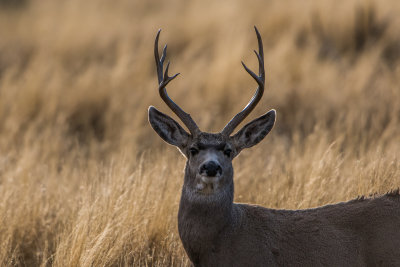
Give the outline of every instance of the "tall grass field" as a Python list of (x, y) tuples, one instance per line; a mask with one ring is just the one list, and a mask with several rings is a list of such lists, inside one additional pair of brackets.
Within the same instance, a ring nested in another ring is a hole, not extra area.
[(0, 266), (186, 266), (190, 263), (182, 247), (177, 230), (177, 214), (185, 159), (175, 148), (164, 143), (150, 127), (146, 111), (151, 104), (178, 120), (159, 97), (153, 49), (156, 32), (161, 27), (160, 46), (167, 42), (171, 74), (181, 72), (180, 76), (168, 85), (168, 93), (186, 112), (190, 113), (202, 131), (217, 132), (252, 98), (257, 85), (240, 65), (241, 59), (254, 71), (258, 65), (253, 50), (258, 47), (253, 25), (257, 25), (264, 41), (266, 88), (263, 98), (244, 124), (273, 108), (278, 112), (276, 125), (267, 138), (257, 146), (242, 152), (234, 161), (235, 177), (235, 201), (255, 204), (278, 209), (302, 209), (349, 200), (361, 195), (382, 194), (400, 187), (400, 18), (400, 2), (396, 0), (368, 1), (286, 0), (222, 1), (200, 0), (189, 1), (89, 0), (0, 0)]

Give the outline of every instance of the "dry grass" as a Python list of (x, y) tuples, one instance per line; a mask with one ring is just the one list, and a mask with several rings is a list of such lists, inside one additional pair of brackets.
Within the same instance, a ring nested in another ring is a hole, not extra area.
[(400, 186), (400, 20), (400, 5), (398, 1), (252, 1), (179, 1), (103, 1), (0, 0), (0, 266), (180, 266), (189, 264), (177, 234), (176, 217), (183, 174), (184, 160), (175, 149), (163, 143), (147, 124), (147, 106), (154, 105), (164, 111), (168, 110), (157, 94), (152, 48), (156, 30), (164, 27), (160, 42), (168, 41), (172, 71), (183, 73), (169, 88), (170, 95), (195, 117), (202, 130), (217, 131), (250, 100), (256, 85), (239, 65), (242, 58), (254, 69), (257, 61), (250, 50), (257, 47), (252, 25), (258, 25), (264, 39), (268, 86), (264, 98), (250, 117), (254, 118), (273, 107), (277, 110), (277, 125), (268, 138), (256, 147), (246, 151), (235, 161), (236, 201), (256, 203), (274, 208), (298, 209), (347, 200), (362, 194), (381, 193)]

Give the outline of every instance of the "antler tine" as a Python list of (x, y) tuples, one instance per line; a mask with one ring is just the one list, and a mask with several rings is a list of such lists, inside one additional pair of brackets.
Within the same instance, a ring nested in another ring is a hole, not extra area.
[(162, 54), (160, 60), (158, 49), (158, 42), (161, 30), (161, 28), (157, 33), (155, 40), (154, 52), (157, 70), (158, 81), (159, 85), (159, 92), (160, 96), (163, 100), (168, 106), (181, 120), (188, 128), (192, 135), (196, 135), (200, 131), (198, 127), (190, 115), (182, 110), (168, 95), (165, 87), (169, 84), (168, 83), (178, 76), (180, 73), (173, 75), (172, 77), (168, 76), (168, 73), (170, 62), (168, 62), (163, 74), (163, 65), (166, 57), (167, 51), (167, 45), (164, 46)]
[(254, 26), (257, 37), (258, 43), (259, 52), (254, 51), (258, 59), (259, 65), (259, 75), (257, 75), (252, 71), (242, 62), (244, 69), (254, 78), (258, 85), (258, 87), (255, 93), (249, 102), (243, 110), (236, 115), (234, 117), (224, 128), (221, 133), (225, 135), (230, 135), (234, 130), (252, 111), (261, 99), (264, 92), (265, 82), (264, 56), (263, 50), (263, 46), (261, 36), (257, 28)]

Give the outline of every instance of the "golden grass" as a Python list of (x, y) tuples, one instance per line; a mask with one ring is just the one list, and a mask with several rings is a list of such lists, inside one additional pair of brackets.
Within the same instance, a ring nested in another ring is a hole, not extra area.
[(347, 200), (363, 194), (380, 193), (399, 187), (400, 183), (400, 21), (400, 4), (397, 0), (377, 1), (229, 1), (87, 1), (17, 1), (20, 5), (0, 0), (0, 266), (187, 266), (188, 261), (178, 237), (176, 217), (185, 160), (175, 149), (163, 143), (147, 123), (147, 109), (150, 104), (171, 114), (158, 96), (153, 55), (153, 42), (157, 28), (163, 27), (160, 43), (168, 42), (172, 73), (180, 71), (182, 75), (169, 86), (169, 95), (194, 117), (204, 131), (217, 131), (248, 102), (257, 85), (239, 65), (242, 59), (255, 69), (256, 59), (251, 50), (257, 47), (252, 25), (257, 25), (263, 37), (267, 72), (267, 89), (263, 99), (250, 117), (254, 118), (272, 108), (277, 109), (277, 124), (271, 134), (258, 146), (243, 152), (235, 162), (236, 201), (256, 203), (274, 208), (299, 209)]

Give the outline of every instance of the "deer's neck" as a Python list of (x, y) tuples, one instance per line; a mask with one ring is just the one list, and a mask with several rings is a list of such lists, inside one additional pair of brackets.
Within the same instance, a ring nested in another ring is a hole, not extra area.
[(233, 204), (233, 195), (234, 191), (233, 184), (225, 190), (214, 195), (208, 196), (203, 196), (200, 198), (193, 193), (186, 185), (188, 178), (186, 172), (185, 177), (185, 183), (182, 190), (178, 218), (178, 223), (179, 233), (184, 247), (192, 262), (196, 262), (200, 257), (217, 249), (219, 241), (233, 229), (236, 219), (235, 212), (235, 208)]

